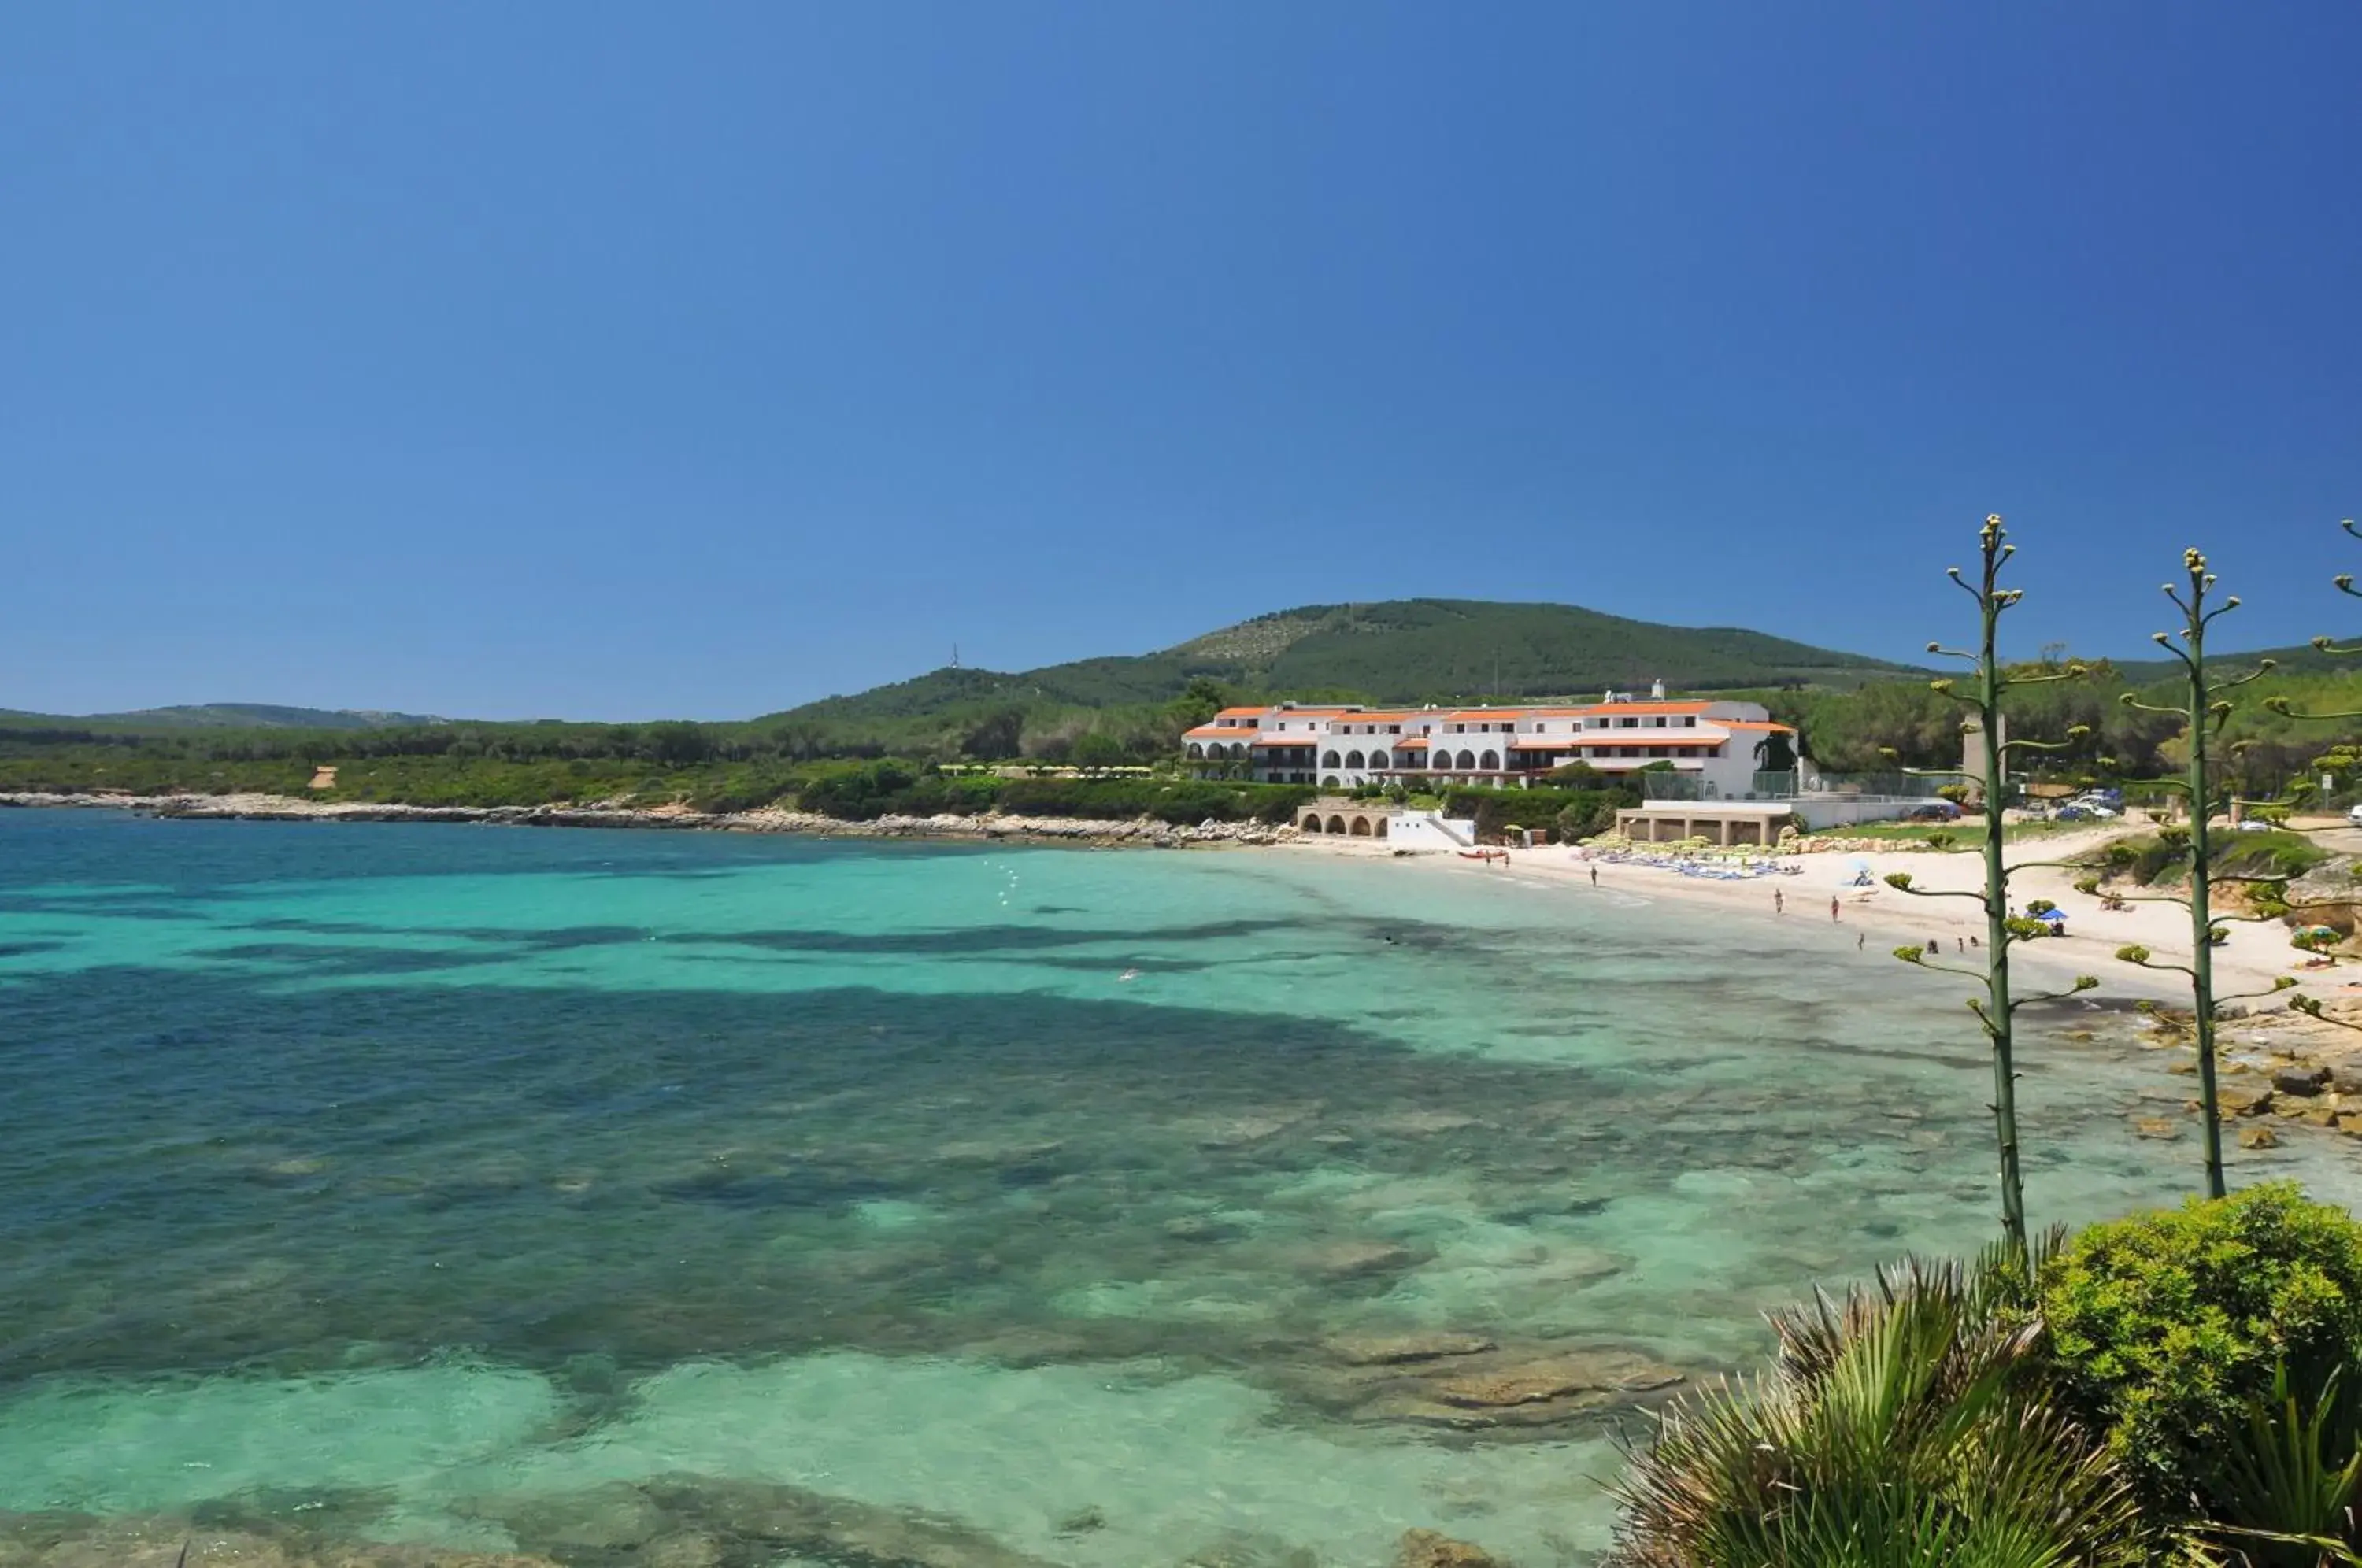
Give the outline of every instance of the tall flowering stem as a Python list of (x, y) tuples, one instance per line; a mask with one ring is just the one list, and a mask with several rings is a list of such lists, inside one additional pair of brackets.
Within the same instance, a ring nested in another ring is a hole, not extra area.
[(2014, 1096), (2017, 1077), (2013, 1021), (2017, 1008), (2092, 988), (2097, 980), (2080, 976), (2068, 991), (2014, 999), (2012, 994), (2009, 950), (2022, 937), (2010, 928), (2009, 868), (2004, 860), (2003, 788), (2006, 758), (2013, 750), (2054, 750), (2066, 744), (2006, 739), (2003, 734), (2003, 695), (2012, 687), (2080, 678), (2083, 667), (2070, 664), (2063, 671), (2014, 675), (2004, 673), (1996, 651), (1999, 618), (2023, 598), (2023, 591), (1999, 586), (2000, 570), (2015, 551), (1998, 515), (1991, 515), (1980, 533), (1981, 569), (1973, 582), (1955, 567), (1947, 574), (1978, 603), (1980, 639), (1973, 651), (1929, 644), (1926, 651), (1968, 661), (1970, 669), (1966, 690), (1958, 679), (1937, 679), (1932, 688), (1969, 710), (1980, 748), (1984, 813), (1984, 889), (1980, 894), (1914, 889), (1910, 874), (1898, 872), (1886, 878), (1890, 885), (1914, 896), (1970, 898), (1981, 901), (1987, 920), (1986, 966), (1982, 974), (1926, 962), (1924, 951), (1915, 945), (1895, 950), (1895, 957), (1922, 967), (1983, 979), (1986, 995), (1968, 1001), (1988, 1036), (1992, 1056), (1994, 1117), (2003, 1230), (2007, 1243), (2023, 1254), (2027, 1243), (2019, 1132)]
[(2194, 949), (2188, 967), (2154, 962), (2145, 947), (2120, 948), (2117, 957), (2145, 967), (2182, 972), (2191, 979), (2193, 1005), (2193, 1029), (2204, 1137), (2205, 1191), (2211, 1198), (2226, 1195), (2217, 1079), (2216, 1012), (2212, 953), (2225, 933), (2212, 912), (2211, 892), (2214, 880), (2211, 819), (2214, 809), (2213, 774), (2223, 732), (2235, 708), (2228, 693), (2270, 671), (2269, 659), (2246, 674), (2218, 681), (2210, 680), (2205, 665), (2204, 639), (2211, 623), (2240, 606), (2235, 594), (2208, 608), (2218, 581), (2202, 553), (2193, 547), (2184, 552), (2184, 584), (2166, 583), (2162, 591), (2183, 614), (2184, 624), (2177, 634), (2155, 633), (2152, 638), (2184, 666), (2184, 699), (2177, 707), (2160, 707), (2140, 701), (2129, 691), (2121, 700), (2129, 707), (2182, 717), (2187, 726), (2188, 766), (2182, 788), (2188, 799), (2189, 906)]

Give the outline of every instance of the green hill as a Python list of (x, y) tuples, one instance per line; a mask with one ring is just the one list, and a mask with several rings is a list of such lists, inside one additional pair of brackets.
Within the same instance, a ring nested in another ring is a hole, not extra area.
[(1910, 672), (1910, 667), (1809, 646), (1740, 628), (1685, 628), (1636, 621), (1568, 605), (1412, 599), (1375, 603), (1307, 606), (1261, 616), (1147, 656), (1097, 657), (1017, 673), (945, 668), (900, 683), (812, 703), (773, 717), (819, 721), (915, 719), (992, 703), (1098, 707), (1167, 701), (1201, 676), (1241, 690), (1297, 696), (1347, 695), (1381, 702), (1447, 701), (1478, 697), (1571, 697), (1665, 681), (1671, 689), (1702, 690), (1803, 685), (1844, 688)]
[[(2210, 671), (2219, 665), (2232, 668), (2252, 667), (2266, 657), (2274, 660), (2279, 672), (2344, 674), (2362, 670), (2362, 657), (2325, 653), (2308, 645), (2208, 655), (2207, 662)], [(2114, 669), (2134, 685), (2144, 685), (2182, 675), (2186, 667), (2169, 657), (2113, 661)], [(2348, 635), (2338, 639), (2339, 646), (2351, 646), (2362, 640)]]
[(0, 727), (43, 729), (67, 727), (96, 733), (149, 733), (164, 730), (202, 729), (271, 729), (351, 730), (410, 727), (446, 723), (432, 716), (370, 711), (334, 710), (260, 704), (226, 703), (176, 706), (92, 715), (59, 715), (0, 709)]

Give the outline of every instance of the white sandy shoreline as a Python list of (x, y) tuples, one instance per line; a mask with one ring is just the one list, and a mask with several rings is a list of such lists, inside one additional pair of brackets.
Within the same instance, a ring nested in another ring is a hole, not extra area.
[[(1648, 865), (1586, 860), (1581, 848), (1553, 845), (1511, 852), (1506, 866), (1449, 856), (1418, 857), (1471, 877), (1505, 877), (1587, 892), (1595, 868), (1598, 889), (1711, 912), (1717, 921), (1738, 917), (1827, 930), (1833, 958), (1860, 950), (1893, 964), (1893, 950), (1934, 940), (1939, 948), (1928, 962), (1977, 972), (1962, 980), (1981, 983), (1982, 949), (1986, 922), (1981, 901), (1961, 895), (1982, 890), (1983, 863), (1977, 854), (1915, 851), (1828, 852), (1778, 857), (1803, 873), (1732, 881), (1698, 878)], [(2189, 985), (2180, 975), (2142, 970), (2114, 956), (2129, 943), (2147, 946), (2159, 963), (2187, 964), (2194, 945), (2187, 910), (2158, 901), (2110, 911), (2071, 885), (2084, 872), (2041, 863), (2069, 860), (2122, 834), (2119, 828), (2038, 840), (2010, 855), (2015, 901), (2047, 898), (2066, 912), (2068, 934), (2018, 946), (2012, 955), (2020, 994), (2062, 989), (2080, 973), (2100, 979), (2093, 999), (2149, 999), (2189, 1006)], [(2255, 1005), (2279, 1009), (2292, 993), (2343, 998), (2348, 969), (2307, 970), (2281, 924), (2231, 922), (2230, 940), (2213, 950), (2217, 994), (2267, 992), (2282, 975), (2298, 980), (2297, 988)], [(1384, 844), (1303, 838), (1291, 846), (1298, 853), (1384, 857)], [(1920, 893), (1906, 893), (1884, 885), (1887, 874), (1907, 871)], [(1870, 867), (1871, 887), (1851, 885), (1862, 863)]]

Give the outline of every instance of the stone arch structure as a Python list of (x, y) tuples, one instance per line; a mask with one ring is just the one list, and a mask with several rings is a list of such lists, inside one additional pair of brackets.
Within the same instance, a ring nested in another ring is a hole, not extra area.
[(1295, 820), (1299, 830), (1308, 834), (1358, 837), (1370, 840), (1388, 838), (1387, 818), (1394, 807), (1383, 801), (1365, 802), (1330, 799), (1310, 802)]

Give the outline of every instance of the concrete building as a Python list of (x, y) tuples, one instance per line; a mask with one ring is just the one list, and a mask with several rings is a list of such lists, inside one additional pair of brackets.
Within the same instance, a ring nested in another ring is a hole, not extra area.
[(1542, 781), (1553, 768), (1578, 761), (1605, 774), (1632, 773), (1660, 764), (1695, 781), (1695, 792), (1708, 799), (1745, 799), (1758, 794), (1759, 772), (1792, 772), (1801, 764), (1794, 729), (1772, 722), (1760, 703), (1663, 698), (1661, 688), (1645, 700), (1610, 692), (1600, 702), (1579, 706), (1396, 710), (1291, 705), (1229, 709), (1184, 735), (1185, 756), (1206, 776), (1242, 776), (1266, 782), (1306, 783), (1339, 790), (1400, 780), (1417, 789), (1458, 784), (1519, 787)]

